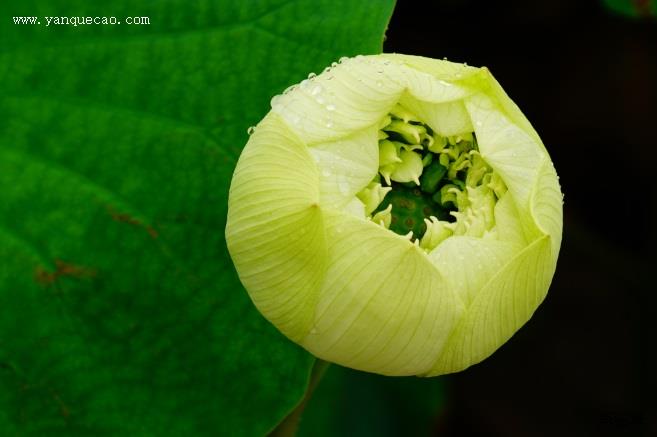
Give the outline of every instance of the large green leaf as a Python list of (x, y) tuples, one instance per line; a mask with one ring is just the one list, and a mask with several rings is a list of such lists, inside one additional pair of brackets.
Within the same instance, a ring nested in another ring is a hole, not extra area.
[[(234, 164), (247, 137), (246, 130), (267, 112), (271, 96), (342, 56), (381, 51), (382, 35), (393, 6), (393, 0), (354, 2), (349, 0), (155, 1), (10, 0), (0, 3), (0, 358), (0, 435), (262, 435), (275, 426), (303, 396), (313, 358), (283, 337), (256, 312), (238, 280), (225, 248), (224, 235), (227, 193)], [(46, 25), (45, 16), (101, 16), (149, 16), (151, 25)], [(39, 15), (40, 25), (13, 24), (10, 17)]]

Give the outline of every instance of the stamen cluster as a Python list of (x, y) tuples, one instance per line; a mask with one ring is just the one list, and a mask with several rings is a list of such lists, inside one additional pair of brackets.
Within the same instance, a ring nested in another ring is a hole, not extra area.
[(446, 137), (438, 134), (416, 116), (398, 103), (379, 124), (379, 171), (375, 177), (357, 196), (364, 204), (369, 219), (396, 233), (407, 237), (429, 252), (450, 235), (465, 235), (483, 237), (494, 233), (494, 208), (496, 203), (506, 191), (506, 187), (500, 178), (480, 155), (475, 134), (471, 132)]

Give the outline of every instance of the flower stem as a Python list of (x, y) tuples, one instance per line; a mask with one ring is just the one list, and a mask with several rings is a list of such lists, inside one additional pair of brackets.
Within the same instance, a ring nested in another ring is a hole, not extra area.
[(303, 399), (289, 415), (269, 434), (269, 437), (294, 437), (297, 433), (301, 417), (305, 409), (315, 390), (330, 364), (330, 363), (317, 358), (311, 372), (309, 384)]

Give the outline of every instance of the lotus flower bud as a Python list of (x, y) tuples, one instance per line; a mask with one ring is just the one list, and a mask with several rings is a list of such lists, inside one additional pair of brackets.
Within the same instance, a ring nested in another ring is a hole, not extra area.
[(235, 169), (230, 190), (226, 242), (240, 278), (258, 310), (283, 333), (319, 358), (357, 369), (389, 375), (436, 375), (459, 371), (488, 357), (527, 321), (545, 297), (556, 267), (562, 232), (562, 196), (553, 164), (537, 133), (487, 69), (413, 56), (385, 54), (345, 59), (272, 100), (272, 109), (253, 131)]

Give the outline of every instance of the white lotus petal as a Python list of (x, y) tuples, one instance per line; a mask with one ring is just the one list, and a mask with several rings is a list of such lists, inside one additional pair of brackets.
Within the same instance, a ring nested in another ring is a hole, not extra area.
[(391, 64), (384, 64), (384, 60), (373, 57), (362, 57), (357, 59), (350, 59), (340, 64), (328, 72), (320, 74), (303, 86), (298, 87), (274, 99), (272, 106), (273, 111), (282, 116), (302, 141), (309, 145), (319, 142), (325, 142), (350, 135), (359, 130), (371, 126), (387, 115), (388, 111), (397, 101), (404, 85), (391, 78), (398, 77), (398, 66)]
[(365, 222), (337, 213), (327, 212), (325, 217), (329, 267), (319, 298), (313, 330), (300, 342), (304, 347), (325, 360), (340, 362), (350, 367), (392, 375), (411, 375), (426, 372), (435, 361), (448, 333), (462, 310), (462, 306), (453, 291), (445, 287), (446, 283), (429, 261), (422, 250), (405, 239), (369, 222)]
[(370, 126), (349, 136), (325, 143), (318, 143), (308, 148), (316, 163), (319, 170), (320, 186), (320, 203), (324, 206), (336, 208), (341, 208), (350, 202), (358, 192), (370, 182), (377, 172), (378, 166), (378, 151), (377, 130), (375, 126)]
[(438, 360), (426, 376), (457, 372), (486, 358), (509, 339), (530, 317), (544, 298), (552, 278), (555, 264), (551, 258), (549, 237), (545, 236), (537, 240), (518, 253), (491, 278), (476, 295), (459, 321), (457, 329), (453, 330), (445, 347), (441, 352)]
[(242, 153), (231, 184), (226, 236), (227, 245), (241, 280), (258, 309), (285, 334), (297, 340), (309, 331), (319, 290), (327, 267), (325, 226), (319, 205), (318, 172), (307, 149), (275, 114), (269, 114), (258, 126)]
[(401, 98), (401, 103), (415, 113), (427, 123), (435, 132), (444, 137), (451, 136), (473, 131), (473, 127), (468, 113), (462, 100), (437, 104), (425, 101), (418, 100), (404, 93)]

